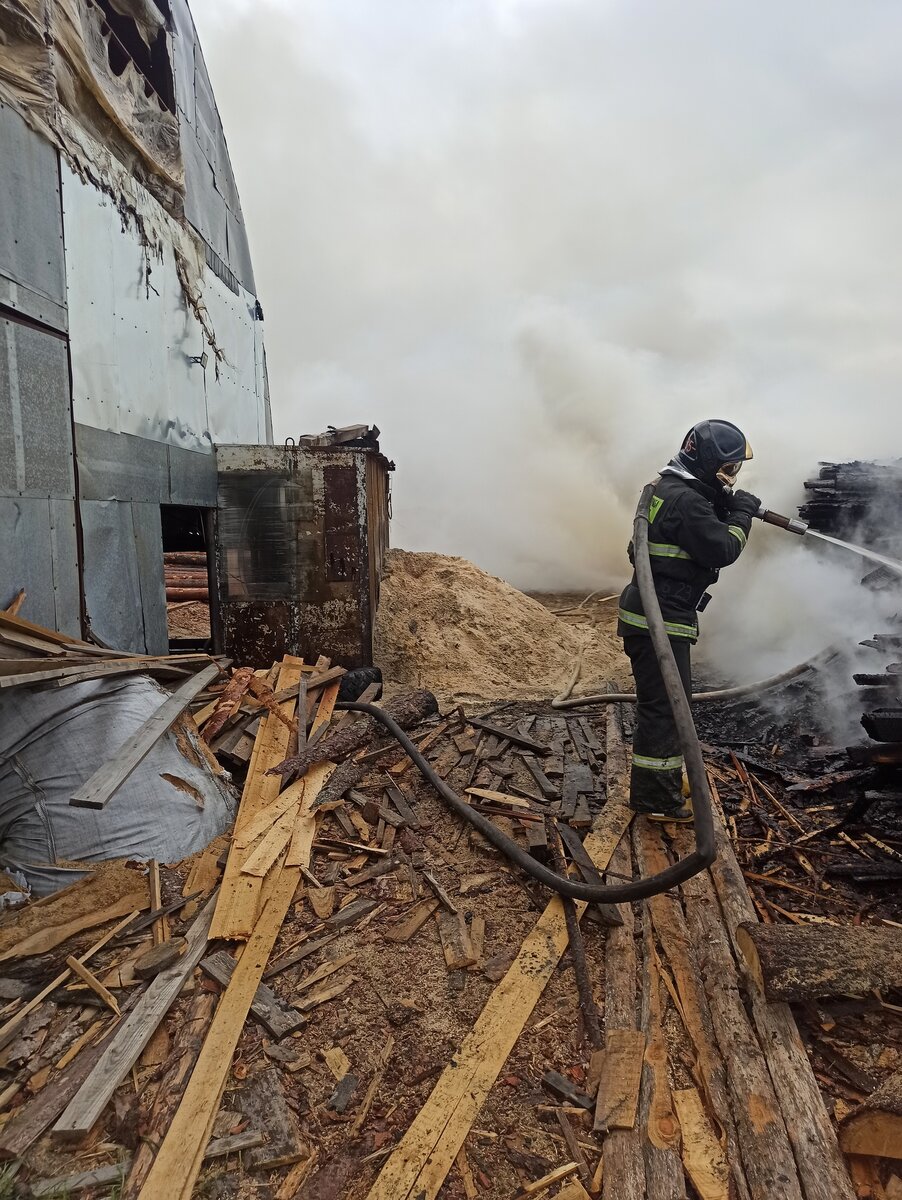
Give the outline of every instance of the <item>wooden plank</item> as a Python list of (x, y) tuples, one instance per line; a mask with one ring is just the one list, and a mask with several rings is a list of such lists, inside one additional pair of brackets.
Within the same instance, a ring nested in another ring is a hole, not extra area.
[(188, 931), (186, 951), (176, 963), (153, 979), (141, 997), (119, 1026), (91, 1074), (70, 1102), (53, 1128), (54, 1135), (66, 1139), (77, 1139), (88, 1134), (115, 1090), (130, 1071), (206, 950), (209, 928), (216, 897), (210, 899)]
[(437, 916), (440, 937), (446, 964), (449, 970), (462, 969), (473, 965), (477, 962), (464, 915), (460, 912), (452, 913), (441, 911)]
[[(261, 982), (257, 988), (250, 1006), (251, 1015), (261, 1024), (274, 1039), (278, 1040), (302, 1027), (307, 1020), (299, 1011), (283, 1001), (269, 988)], [(228, 986), (237, 964), (235, 959), (224, 950), (201, 960), (200, 965), (202, 970), (224, 988)]]
[(560, 797), (559, 789), (550, 781), (533, 756), (523, 752), (521, 758), (524, 765), (546, 800), (556, 800)]
[[(148, 880), (150, 905), (151, 911), (157, 911), (163, 907), (159, 866), (158, 860), (151, 860), (148, 866)], [(168, 922), (163, 914), (154, 920), (152, 928), (153, 945), (158, 946), (168, 938)]]
[[(232, 842), (210, 933), (211, 939), (243, 940), (250, 936), (262, 905), (264, 878), (243, 874), (241, 869), (248, 856), (247, 851)], [(278, 798), (282, 777), (265, 773), (284, 759), (290, 735), (288, 728), (269, 712), (261, 725), (256, 739), (235, 825), (235, 834), (241, 834), (251, 821)], [(279, 688), (297, 687), (302, 668), (302, 660), (286, 656), (279, 670)], [(292, 716), (295, 701), (289, 700), (282, 705), (286, 716)]]
[[(753, 1019), (761, 1044), (766, 1050), (773, 1085), (781, 1106), (804, 1116), (789, 1123), (788, 1132), (807, 1200), (854, 1200), (855, 1193), (806, 1050), (791, 1011), (786, 1004), (769, 1004), (751, 988), (749, 997)], [(736, 954), (742, 953), (735, 940), (738, 926), (757, 917), (723, 822), (717, 799), (716, 787), (712, 786), (715, 833), (717, 856), (709, 871)]]
[(466, 788), (466, 794), (471, 795), (497, 803), (511, 806), (515, 808), (536, 811), (534, 807), (525, 799), (503, 792), (477, 787)]
[(272, 892), (255, 925), (215, 1013), (199, 1056), (178, 1108), (142, 1189), (141, 1200), (189, 1200), (231, 1067), (234, 1053), (268, 958), (291, 903), (301, 873), (295, 868), (283, 868), (275, 882)]
[(317, 818), (314, 809), (315, 801), (322, 788), (328, 781), (336, 767), (331, 761), (313, 765), (302, 782), (306, 784), (304, 793), (286, 858), (285, 866), (300, 867), (309, 864), (316, 832)]
[(58, 686), (65, 686), (70, 683), (137, 672), (179, 675), (187, 675), (190, 669), (209, 662), (209, 655), (202, 656), (152, 657), (131, 657), (85, 665), (60, 666), (43, 670), (0, 677), (0, 689), (42, 683), (52, 683)]
[(74, 794), (70, 800), (71, 806), (102, 809), (186, 708), (192, 699), (221, 672), (217, 664), (212, 664), (181, 684), (117, 750), (114, 755), (89, 778)]
[[(10, 1042), (24, 1022), (27, 1016), (33, 1011), (54, 991), (68, 981), (71, 973), (70, 968), (66, 968), (29, 1001), (6, 1021), (0, 1028), (0, 1048), (4, 1047)], [(84, 964), (133, 920), (139, 910), (132, 910), (123, 919), (82, 954), (78, 958), (77, 962)]]
[(384, 935), (387, 939), (396, 943), (406, 943), (418, 932), (433, 913), (438, 909), (440, 902), (436, 899), (426, 899), (418, 902), (405, 919), (385, 931)]
[(242, 849), (246, 848), (270, 830), (277, 819), (294, 806), (300, 803), (304, 789), (304, 779), (290, 785), (275, 801), (260, 812), (243, 827), (240, 833), (236, 833), (233, 838), (233, 844)]
[[(567, 945), (567, 932), (561, 898), (555, 897), (543, 912), (504, 978), (494, 989), (480, 1015), (424, 1105), (385, 1164), (366, 1200), (435, 1200), (477, 1114)], [(596, 868), (605, 869), (633, 816), (624, 804), (609, 800), (584, 844)], [(582, 901), (574, 904), (579, 917), (586, 908)]]
[(279, 817), (269, 832), (242, 865), (241, 870), (243, 874), (261, 877), (265, 876), (291, 840), (298, 811), (299, 801)]
[(264, 980), (268, 979), (290, 967), (296, 965), (312, 954), (317, 952), (338, 937), (338, 932), (311, 941), (307, 941), (298, 949), (293, 949), (286, 952), (269, 965), (263, 975)]
[(515, 731), (500, 727), (480, 718), (468, 718), (468, 723), (473, 726), (536, 755), (543, 756), (549, 754), (549, 747)]
[(118, 1017), (122, 1015), (116, 999), (112, 994), (80, 960), (70, 955), (66, 959), (66, 964), (72, 972), (88, 986), (111, 1010)]
[(682, 1159), (686, 1172), (701, 1200), (730, 1200), (730, 1171), (721, 1142), (703, 1104), (699, 1092), (694, 1088), (674, 1090), (673, 1101), (682, 1131)]
[(605, 1057), (600, 1079), (595, 1114), (594, 1131), (607, 1133), (612, 1129), (632, 1129), (635, 1125), (646, 1040), (644, 1032), (636, 1029), (619, 1029), (607, 1028), (605, 1043)]
[(125, 896), (103, 910), (85, 913), (60, 925), (38, 930), (14, 945), (0, 955), (0, 962), (46, 953), (79, 933), (123, 916), (127, 913), (134, 914), (148, 908), (149, 899), (145, 892), (136, 892)]

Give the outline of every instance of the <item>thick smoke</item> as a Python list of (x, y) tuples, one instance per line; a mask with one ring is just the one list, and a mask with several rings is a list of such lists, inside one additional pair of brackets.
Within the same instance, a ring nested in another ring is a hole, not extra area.
[[(265, 312), (276, 437), (362, 420), (380, 425), (386, 450), (396, 460), (394, 541), (409, 548), (461, 554), (525, 588), (612, 587), (622, 583), (630, 519), (640, 487), (670, 456), (690, 423), (716, 414), (744, 426), (757, 454), (741, 481), (775, 508), (792, 511), (817, 460), (890, 455), (902, 448), (901, 242), (902, 164), (897, 148), (902, 79), (895, 60), (902, 18), (896, 3), (775, 3), (644, 0), (476, 0), (378, 5), (349, 0), (217, 4), (195, 0), (194, 9), (237, 170)], [(733, 677), (751, 677), (806, 655), (839, 635), (868, 636), (879, 614), (863, 608), (858, 563), (824, 558), (790, 535), (757, 527), (749, 554), (725, 576), (705, 620), (709, 655)]]

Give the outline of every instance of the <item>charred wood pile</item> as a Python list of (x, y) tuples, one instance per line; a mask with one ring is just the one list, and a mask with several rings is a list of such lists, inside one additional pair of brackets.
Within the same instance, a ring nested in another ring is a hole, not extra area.
[[(902, 832), (847, 833), (834, 808), (851, 784), (782, 768), (778, 744), (708, 752), (718, 831), (718, 859), (712, 870), (643, 905), (567, 905), (543, 892), (464, 821), (447, 810), (399, 745), (368, 716), (338, 708), (340, 693), (385, 705), (443, 780), (539, 859), (593, 881), (656, 873), (692, 848), (692, 831), (634, 821), (628, 808), (629, 747), (620, 708), (568, 716), (541, 703), (502, 704), (483, 716), (458, 707), (442, 714), (423, 690), (380, 699), (380, 683), (289, 656), (266, 671), (181, 655), (165, 664), (204, 751), (244, 782), (234, 828), (184, 862), (116, 865), (0, 921), (0, 1157), (10, 1163), (24, 1194), (187, 1200), (198, 1183), (205, 1195), (269, 1200), (509, 1199), (510, 1197), (852, 1200), (885, 1195), (900, 1156), (897, 1073), (901, 1071), (898, 893), (879, 878), (861, 883), (847, 869), (902, 867)], [(39, 659), (40, 671), (99, 670), (109, 660), (83, 643)], [(96, 765), (111, 804), (133, 746), (109, 748), (109, 761)], [(15, 684), (24, 704), (37, 679)]]
[(809, 498), (799, 509), (800, 516), (814, 528), (832, 536), (855, 539), (875, 548), (888, 544), (886, 539), (892, 539), (898, 544), (902, 522), (902, 459), (880, 463), (870, 462), (822, 463), (817, 477), (804, 483)]

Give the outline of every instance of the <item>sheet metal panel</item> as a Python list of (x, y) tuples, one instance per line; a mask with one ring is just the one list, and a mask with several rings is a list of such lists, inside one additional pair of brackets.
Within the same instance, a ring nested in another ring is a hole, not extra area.
[[(54, 628), (81, 637), (80, 587), (78, 569), (78, 547), (76, 525), (76, 510), (74, 500), (50, 498), (49, 505), (50, 546), (55, 614)], [(23, 615), (30, 619), (26, 601)]]
[(59, 337), (9, 319), (0, 319), (0, 494), (15, 495), (73, 497), (74, 493), (67, 351), (65, 342)]
[(169, 502), (178, 505), (192, 505), (215, 508), (217, 495), (217, 474), (214, 453), (201, 453), (188, 451), (174, 446), (167, 446), (169, 465)]
[(83, 500), (80, 505), (84, 548), (84, 567), (83, 572), (86, 606), (92, 630), (108, 645), (116, 649), (138, 653), (146, 652), (140, 573), (131, 504), (117, 501), (99, 501)]
[(6, 606), (20, 588), (25, 588), (27, 596), (20, 614), (27, 619), (76, 636), (80, 635), (80, 620), (74, 522), (74, 503), (70, 500), (51, 501), (46, 498), (28, 497), (12, 498), (0, 496), (0, 561), (3, 565), (1, 604)]
[(76, 443), (78, 455), (80, 495), (88, 500), (154, 501), (158, 504), (170, 502), (168, 447), (164, 444), (126, 434), (116, 434), (79, 424), (76, 428)]
[(148, 653), (165, 654), (168, 650), (168, 637), (160, 506), (156, 504), (132, 503), (131, 509), (144, 631), (144, 644)]
[(255, 313), (257, 309), (256, 299), (242, 288), (237, 297), (215, 274), (207, 270), (204, 299), (219, 342), (225, 352), (225, 359), (218, 364), (219, 380), (209, 377), (214, 374), (212, 366), (208, 367), (207, 411), (209, 428), (215, 442), (255, 442), (264, 440), (266, 426), (263, 394), (258, 391)]
[(200, 46), (186, 0), (171, 0), (173, 64), (185, 176), (185, 216), (247, 290), (255, 291), (251, 261), (240, 203), (220, 117)]
[(0, 103), (0, 169), (2, 173), (3, 198), (0, 204), (0, 300), (22, 314), (39, 320), (55, 329), (66, 330), (66, 296), (58, 160), (56, 149), (36, 134), (13, 109)]
[[(256, 353), (256, 299), (243, 289), (237, 297), (211, 270), (205, 269), (200, 293), (222, 355), (218, 367), (195, 312), (186, 303), (170, 246), (164, 246), (161, 259), (143, 245), (133, 224), (126, 224), (109, 199), (62, 167), (71, 322), (71, 348), (75, 418), (81, 424), (114, 433), (125, 433), (196, 451), (210, 450), (212, 441), (256, 441), (266, 428), (265, 393), (260, 390)], [(143, 199), (152, 214), (155, 201), (145, 194)], [(196, 361), (206, 352), (206, 367)]]

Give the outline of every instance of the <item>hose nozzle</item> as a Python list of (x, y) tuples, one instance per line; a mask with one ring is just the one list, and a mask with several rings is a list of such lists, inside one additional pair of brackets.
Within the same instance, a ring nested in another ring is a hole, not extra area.
[(801, 519), (785, 516), (769, 510), (762, 506), (756, 515), (763, 521), (799, 535), (803, 535), (809, 530), (809, 524)]

